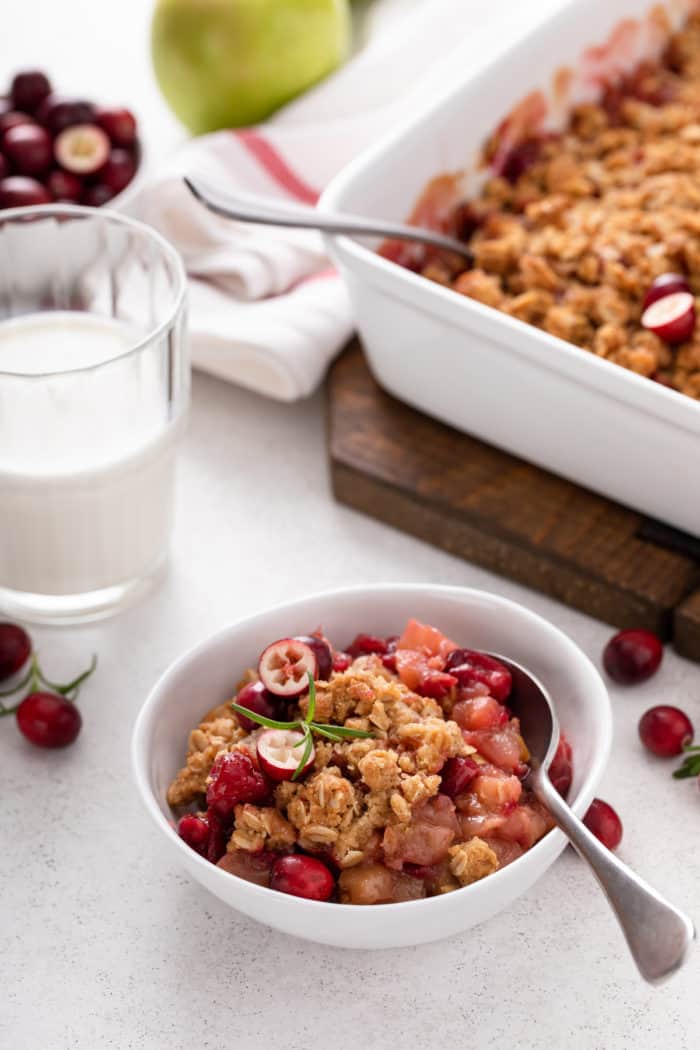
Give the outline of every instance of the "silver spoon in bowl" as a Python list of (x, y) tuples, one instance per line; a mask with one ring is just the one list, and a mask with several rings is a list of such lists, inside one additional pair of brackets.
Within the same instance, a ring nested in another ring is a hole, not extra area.
[(626, 938), (629, 949), (642, 977), (650, 983), (659, 983), (678, 969), (684, 962), (696, 934), (692, 921), (625, 865), (592, 834), (561, 797), (550, 781), (548, 771), (558, 745), (560, 733), (557, 717), (550, 696), (534, 676), (518, 664), (498, 654), (491, 654), (508, 668), (513, 676), (513, 689), (507, 705), (519, 719), (523, 736), (531, 753), (531, 770), (525, 782), (581, 856), (591, 867), (615, 914)]
[(354, 236), (372, 236), (424, 243), (456, 253), (470, 260), (471, 254), (467, 246), (455, 239), (427, 229), (377, 219), (346, 215), (325, 213), (310, 205), (281, 202), (268, 197), (233, 192), (215, 187), (198, 176), (184, 176), (185, 184), (196, 199), (212, 212), (224, 217), (244, 222), (285, 227), (313, 229), (327, 233)]

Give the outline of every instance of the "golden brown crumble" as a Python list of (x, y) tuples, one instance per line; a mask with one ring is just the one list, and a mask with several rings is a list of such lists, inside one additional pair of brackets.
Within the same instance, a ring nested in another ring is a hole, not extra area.
[(461, 885), (468, 885), (498, 870), (499, 862), (495, 852), (485, 841), (478, 837), (474, 837), (468, 841), (456, 844), (449, 849), (450, 861), (450, 870), (459, 881)]
[[(693, 13), (684, 27), (670, 37), (665, 53), (658, 62), (644, 61), (620, 82), (608, 85), (599, 102), (573, 106), (568, 126), (560, 133), (523, 132), (524, 136), (506, 160), (525, 158), (487, 179), (479, 198), (456, 205), (443, 228), (467, 241), (474, 259), (471, 266), (428, 253), (422, 273), (460, 293), (537, 327), (638, 374), (659, 381), (695, 398), (700, 397), (700, 325), (680, 347), (668, 346), (641, 327), (644, 296), (655, 278), (668, 271), (684, 274), (700, 308), (700, 13)], [(445, 175), (430, 185), (416, 210), (416, 215), (447, 215)], [(498, 155), (498, 133), (484, 150), (487, 161)], [(390, 242), (382, 252), (402, 262), (401, 252)]]

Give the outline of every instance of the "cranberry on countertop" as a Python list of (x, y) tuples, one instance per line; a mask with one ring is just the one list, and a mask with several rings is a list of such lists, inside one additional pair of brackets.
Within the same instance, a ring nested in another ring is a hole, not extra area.
[(666, 705), (659, 705), (647, 710), (640, 720), (638, 730), (641, 741), (648, 750), (660, 757), (672, 757), (680, 754), (686, 745), (692, 741), (694, 734), (693, 726), (687, 715), (677, 707)]
[(30, 638), (26, 631), (20, 626), (9, 622), (1, 622), (0, 627), (0, 682), (14, 675), (23, 668), (30, 656), (32, 647)]
[(74, 742), (81, 730), (82, 720), (79, 710), (72, 702), (57, 694), (49, 692), (34, 692), (23, 699), (16, 711), (16, 718), (18, 727), (24, 736), (34, 745), (45, 748), (57, 748), (64, 747)]
[(603, 650), (603, 665), (608, 675), (619, 684), (631, 685), (640, 683), (651, 677), (659, 668), (663, 655), (663, 645), (656, 635), (646, 629), (625, 629), (613, 636)]
[(623, 833), (622, 824), (619, 817), (613, 808), (605, 801), (595, 798), (592, 802), (583, 820), (588, 829), (610, 850), (615, 850), (621, 842)]

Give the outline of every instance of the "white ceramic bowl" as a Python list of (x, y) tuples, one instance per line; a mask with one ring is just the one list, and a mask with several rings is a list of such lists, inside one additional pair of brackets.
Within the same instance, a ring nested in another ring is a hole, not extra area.
[(193, 878), (230, 906), (285, 933), (338, 947), (383, 949), (425, 943), (462, 931), (496, 914), (525, 892), (550, 866), (567, 843), (563, 835), (555, 829), (517, 861), (481, 881), (447, 895), (418, 901), (372, 907), (313, 902), (279, 893), (241, 880), (209, 863), (185, 845), (175, 832), (166, 797), (167, 785), (182, 764), (188, 733), (206, 710), (228, 698), (240, 671), (255, 663), (262, 648), (274, 638), (302, 633), (321, 623), (331, 639), (341, 644), (361, 630), (384, 635), (399, 631), (410, 615), (439, 627), (460, 643), (505, 654), (534, 672), (554, 698), (560, 720), (574, 749), (575, 769), (571, 796), (573, 808), (580, 816), (588, 807), (607, 761), (611, 740), (611, 712), (606, 688), (592, 663), (563, 632), (522, 606), (487, 592), (455, 587), (390, 584), (342, 589), (293, 601), (235, 623), (194, 647), (165, 672), (147, 699), (136, 722), (133, 737), (133, 768), (138, 790), (168, 849)]
[[(696, 461), (700, 444), (700, 403), (398, 266), (353, 239), (327, 237), (327, 249), (342, 272), (352, 300), (353, 312), (374, 375), (390, 393), (450, 424), (609, 497), (695, 535), (700, 533), (700, 487), (688, 484), (688, 464)], [(485, 64), (475, 60), (472, 43), (466, 42), (462, 79), (443, 99), (433, 100), (337, 176), (320, 199), (320, 209), (404, 221), (430, 179), (448, 172), (462, 173), (460, 192), (470, 195), (485, 176), (477, 161), (485, 142), (519, 100), (538, 88), (549, 106), (549, 126), (560, 126), (566, 109), (562, 104), (562, 66), (578, 72), (585, 48), (604, 43), (624, 21), (629, 33), (618, 35), (620, 53), (609, 60), (622, 70), (659, 47), (658, 8), (663, 8), (674, 25), (689, 8), (691, 0), (570, 0), (516, 45)], [(569, 82), (572, 101), (595, 92), (595, 79), (581, 73)]]

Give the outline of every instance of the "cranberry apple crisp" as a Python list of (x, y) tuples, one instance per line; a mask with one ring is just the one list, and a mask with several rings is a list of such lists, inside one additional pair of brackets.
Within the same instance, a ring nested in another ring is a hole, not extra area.
[[(359, 634), (346, 651), (336, 651), (321, 633), (276, 641), (263, 651), (257, 671), (247, 671), (234, 700), (211, 709), (190, 734), (185, 765), (170, 785), (167, 801), (180, 815), (177, 831), (192, 848), (223, 869), (258, 884), (303, 897), (353, 904), (377, 904), (412, 900), (451, 891), (485, 877), (520, 856), (550, 828), (552, 822), (522, 782), (528, 771), (529, 752), (507, 703), (511, 688), (510, 670), (489, 655), (460, 647), (436, 629), (411, 619), (400, 637), (382, 638)], [(563, 741), (551, 775), (557, 787), (565, 794), (571, 781), (571, 752)]]
[(456, 180), (447, 175), (432, 182), (412, 217), (417, 224), (438, 227), (468, 243), (472, 256), (468, 267), (460, 257), (391, 242), (382, 247), (383, 254), (464, 295), (535, 326), (607, 360), (700, 399), (700, 332), (696, 323), (696, 298), (700, 293), (700, 14), (693, 14), (681, 30), (671, 35), (659, 61), (644, 61), (627, 76), (602, 85), (598, 103), (573, 106), (567, 128), (562, 133), (543, 132), (544, 102), (536, 106), (537, 94), (524, 102), (486, 144), (484, 158), (491, 174), (477, 199), (455, 202)]

